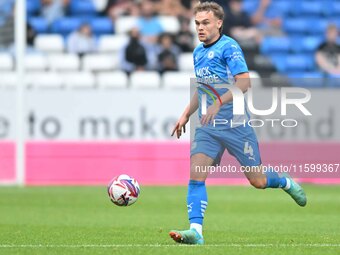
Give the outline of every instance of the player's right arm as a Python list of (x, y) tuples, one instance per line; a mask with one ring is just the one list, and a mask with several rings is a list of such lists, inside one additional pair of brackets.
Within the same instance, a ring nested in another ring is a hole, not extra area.
[(199, 106), (198, 99), (198, 94), (197, 90), (196, 90), (189, 104), (185, 109), (183, 113), (175, 125), (171, 135), (172, 136), (176, 133), (177, 138), (179, 139), (182, 133), (182, 129), (184, 133), (186, 132), (186, 128), (185, 126), (189, 120), (190, 116), (197, 110)]

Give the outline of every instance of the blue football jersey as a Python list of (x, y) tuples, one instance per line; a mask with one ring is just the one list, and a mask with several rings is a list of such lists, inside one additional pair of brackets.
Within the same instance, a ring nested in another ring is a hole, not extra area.
[[(195, 49), (193, 53), (194, 66), (197, 82), (201, 82), (211, 86), (213, 90), (206, 86), (202, 86), (198, 89), (199, 107), (199, 119), (201, 119), (202, 108), (202, 95), (205, 94), (206, 96), (207, 107), (212, 104), (214, 100), (218, 100), (217, 96), (213, 93), (217, 92), (220, 97), (229, 90), (225, 88), (216, 88), (216, 84), (232, 84), (235, 82), (234, 77), (235, 75), (248, 72), (248, 69), (242, 50), (237, 42), (228, 36), (222, 35), (218, 41), (209, 45), (199, 44)], [(227, 124), (219, 126), (218, 129), (230, 128), (230, 121), (231, 119), (236, 122), (244, 120), (248, 116), (233, 116), (233, 105), (231, 101), (230, 103), (223, 105), (220, 110), (215, 119), (228, 120)], [(209, 125), (206, 127), (210, 127), (213, 125)]]

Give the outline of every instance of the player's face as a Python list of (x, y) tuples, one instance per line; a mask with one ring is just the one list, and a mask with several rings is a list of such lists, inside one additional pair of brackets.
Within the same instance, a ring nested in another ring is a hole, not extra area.
[(196, 29), (198, 36), (199, 40), (205, 44), (209, 44), (217, 40), (220, 35), (220, 34), (219, 30), (222, 25), (223, 20), (219, 20), (211, 11), (205, 12), (207, 11), (203, 12), (198, 12), (195, 17)]

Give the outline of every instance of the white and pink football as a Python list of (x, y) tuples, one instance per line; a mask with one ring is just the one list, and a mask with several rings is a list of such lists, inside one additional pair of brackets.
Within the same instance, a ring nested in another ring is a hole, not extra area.
[(108, 188), (108, 194), (109, 196), (111, 201), (115, 204), (119, 206), (129, 206), (136, 202), (140, 193), (140, 188), (138, 182), (133, 178), (125, 174), (124, 174), (117, 176), (109, 183)]

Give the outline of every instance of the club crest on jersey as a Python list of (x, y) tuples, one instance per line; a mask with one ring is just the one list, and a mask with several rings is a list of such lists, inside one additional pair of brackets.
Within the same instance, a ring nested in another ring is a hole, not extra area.
[(212, 59), (214, 56), (214, 51), (210, 51), (208, 54), (208, 59)]

